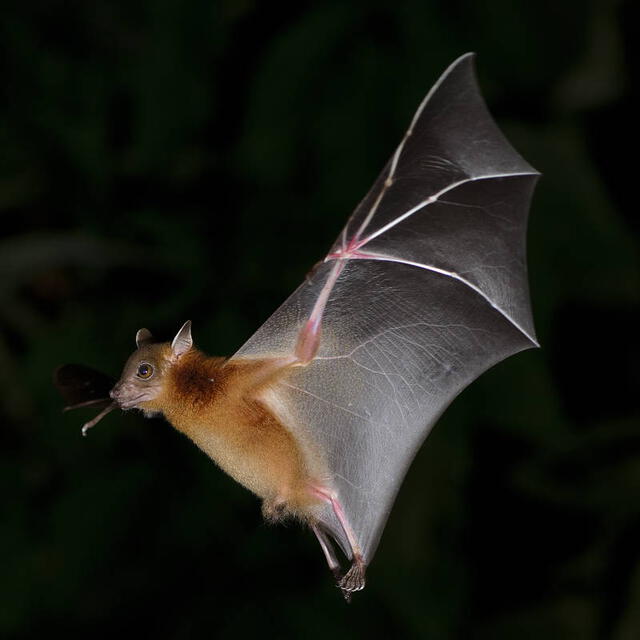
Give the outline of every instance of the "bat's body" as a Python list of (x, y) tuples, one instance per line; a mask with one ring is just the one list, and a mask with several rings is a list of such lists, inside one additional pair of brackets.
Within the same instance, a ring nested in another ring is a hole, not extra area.
[[(137, 348), (110, 394), (115, 402), (84, 427), (84, 432), (113, 407), (142, 409), (146, 414), (161, 413), (230, 475), (261, 498), (266, 518), (294, 516), (311, 526), (345, 596), (364, 587), (365, 568), (373, 556), (393, 502), (411, 460), (442, 412), (461, 390), (490, 366), (521, 350), (536, 346), (526, 276), (525, 245), (528, 204), (538, 174), (511, 147), (490, 117), (476, 84), (469, 54), (450, 66), (421, 104), (398, 148), (320, 266), (231, 359), (208, 358), (193, 348), (188, 322), (170, 343), (154, 343), (147, 329), (137, 332)], [(83, 398), (64, 389), (72, 403), (100, 405), (96, 389), (104, 386), (105, 380), (96, 375)], [(352, 564), (343, 577), (333, 545), (335, 541)], [(87, 370), (64, 368), (65, 381), (83, 377)]]
[[(274, 372), (269, 361), (256, 361), (239, 364), (219, 358), (209, 358), (192, 348), (172, 366), (167, 367), (160, 393), (154, 398), (138, 405), (143, 410), (160, 413), (178, 430), (186, 435), (228, 474), (263, 500), (265, 515), (274, 519), (286, 512), (305, 519), (309, 510), (320, 501), (309, 492), (309, 485), (321, 483), (322, 475), (317, 458), (307, 455), (303, 443), (293, 437), (290, 431), (260, 400), (260, 394), (286, 375), (286, 368), (279, 368)], [(170, 359), (170, 344), (157, 345), (155, 358)]]
[[(282, 358), (230, 359), (208, 357), (193, 347), (190, 322), (186, 322), (172, 343), (154, 343), (148, 329), (139, 330), (137, 337), (138, 348), (128, 360), (120, 380), (109, 393), (119, 408), (139, 408), (148, 415), (162, 414), (177, 430), (185, 434), (230, 476), (262, 499), (264, 516), (271, 521), (293, 516), (308, 524), (318, 537), (330, 567), (339, 578), (346, 597), (352, 591), (363, 588), (365, 565), (356, 537), (344, 513), (331, 479), (331, 474), (323, 454), (310, 434), (306, 434), (280, 406), (277, 398), (279, 386), (285, 384), (295, 368), (308, 365), (318, 347), (317, 334), (303, 331), (299, 345), (291, 356)], [(353, 561), (352, 570), (341, 576), (339, 563), (321, 522), (322, 507), (325, 503), (333, 509), (349, 545), (349, 556)]]

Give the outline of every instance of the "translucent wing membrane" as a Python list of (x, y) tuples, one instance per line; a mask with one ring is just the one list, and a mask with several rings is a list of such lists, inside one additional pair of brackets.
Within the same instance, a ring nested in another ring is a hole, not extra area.
[[(321, 338), (317, 357), (307, 366), (298, 368), (277, 390), (279, 406), (286, 408), (291, 430), (312, 439), (325, 456), (335, 487), (367, 563), (372, 557), (397, 492), (412, 459), (439, 416), (460, 391), (484, 371), (511, 354), (536, 345), (526, 275), (525, 241), (528, 206), (537, 174), (508, 143), (490, 117), (475, 81), (472, 56), (467, 54), (449, 68), (422, 103), (403, 140), (364, 200), (360, 203), (322, 265), (255, 334), (234, 357), (267, 357), (291, 354), (299, 333), (311, 317), (319, 325)], [(350, 548), (330, 508), (320, 518), (348, 555)]]

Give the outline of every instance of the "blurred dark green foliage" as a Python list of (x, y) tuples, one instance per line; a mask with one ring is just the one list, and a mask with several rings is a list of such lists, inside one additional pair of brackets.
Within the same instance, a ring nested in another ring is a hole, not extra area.
[[(289, 9), (273, 3), (160, 0), (141, 2), (4, 2), (1, 42), (0, 201), (4, 239), (0, 240), (0, 363), (1, 405), (0, 636), (11, 639), (56, 634), (97, 638), (136, 632), (168, 638), (306, 637), (559, 638), (630, 640), (640, 633), (640, 431), (638, 407), (638, 273), (635, 163), (625, 156), (635, 125), (632, 3), (602, 1), (319, 3)], [(489, 106), (516, 147), (544, 174), (531, 212), (529, 260), (536, 321), (543, 350), (518, 355), (489, 372), (454, 403), (416, 460), (394, 510), (363, 594), (345, 607), (331, 581), (313, 537), (294, 526), (274, 529), (261, 524), (258, 503), (163, 422), (131, 414), (111, 415), (83, 440), (78, 429), (86, 415), (63, 414), (49, 378), (55, 365), (76, 360), (117, 375), (142, 325), (167, 338), (189, 317), (199, 346), (212, 353), (231, 354), (287, 295), (324, 252), (389, 155), (421, 98), (446, 65), (466, 50), (478, 51), (479, 75)]]

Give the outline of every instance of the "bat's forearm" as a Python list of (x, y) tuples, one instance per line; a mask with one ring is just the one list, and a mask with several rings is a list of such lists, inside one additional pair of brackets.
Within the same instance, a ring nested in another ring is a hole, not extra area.
[(244, 389), (253, 394), (263, 389), (283, 377), (288, 369), (294, 366), (302, 364), (296, 356), (292, 354), (293, 355), (258, 360), (251, 363), (248, 362), (244, 365), (250, 367), (245, 373), (240, 370), (239, 377), (245, 377)]

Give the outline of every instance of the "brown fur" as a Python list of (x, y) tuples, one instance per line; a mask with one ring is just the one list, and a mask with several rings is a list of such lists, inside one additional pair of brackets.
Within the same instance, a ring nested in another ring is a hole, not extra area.
[(227, 376), (221, 374), (221, 369), (225, 359), (212, 357), (208, 358), (199, 351), (192, 349), (183, 356), (171, 369), (170, 374), (165, 382), (165, 387), (168, 381), (172, 386), (171, 394), (187, 403), (193, 412), (211, 402), (214, 396), (225, 393)]
[(263, 512), (269, 520), (278, 520), (284, 515), (294, 515), (306, 520), (318, 500), (308, 490), (315, 480), (311, 477), (303, 449), (292, 434), (266, 407), (259, 399), (259, 392), (275, 384), (288, 373), (286, 368), (276, 369), (270, 360), (251, 360), (232, 363), (221, 358), (210, 358), (192, 348), (164, 371), (160, 394), (153, 400), (142, 404), (142, 409), (162, 412), (175, 428), (188, 436), (228, 474), (263, 499)]

